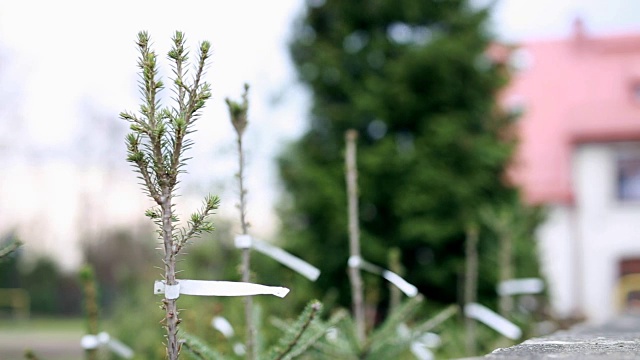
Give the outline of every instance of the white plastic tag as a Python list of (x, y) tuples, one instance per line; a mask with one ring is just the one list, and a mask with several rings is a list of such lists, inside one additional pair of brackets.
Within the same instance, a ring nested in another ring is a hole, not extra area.
[(368, 262), (360, 257), (358, 256), (350, 256), (348, 260), (348, 266), (353, 268), (357, 267), (368, 272), (380, 275), (394, 285), (409, 297), (415, 297), (418, 293), (418, 289), (413, 285), (409, 283), (401, 277), (395, 273)]
[(102, 332), (96, 335), (84, 335), (81, 339), (81, 345), (83, 349), (90, 350), (98, 348), (100, 346), (106, 345), (110, 350), (121, 357), (129, 359), (134, 356), (133, 350), (126, 345), (116, 339), (111, 338), (108, 333)]
[(96, 349), (100, 344), (96, 335), (84, 335), (81, 339), (81, 345), (83, 349), (89, 350)]
[(225, 318), (220, 316), (215, 316), (212, 320), (211, 324), (214, 328), (222, 333), (227, 339), (233, 337), (234, 335), (234, 331), (232, 326), (229, 321)]
[(417, 343), (418, 342), (429, 348), (435, 348), (439, 347), (442, 343), (441, 337), (437, 334), (432, 332), (427, 332), (423, 334), (417, 339)]
[(165, 293), (165, 297), (168, 299), (176, 299), (179, 297), (180, 293), (180, 283), (178, 283), (174, 285), (165, 285), (164, 289)]
[(287, 252), (282, 249), (269, 244), (263, 241), (253, 238), (249, 235), (237, 235), (234, 241), (236, 248), (243, 249), (251, 248), (273, 259), (299, 273), (314, 282), (320, 275), (320, 270), (301, 259)]
[[(241, 296), (264, 295), (272, 295), (283, 298), (287, 295), (290, 289), (282, 287), (275, 287), (243, 282), (215, 281), (193, 280), (178, 280), (179, 288), (179, 294), (202, 296)], [(154, 284), (154, 293), (159, 294), (166, 293), (164, 281), (156, 281)]]
[(320, 270), (307, 262), (279, 248), (271, 245), (265, 242), (254, 239), (252, 244), (255, 250), (277, 261), (302, 275), (312, 281), (314, 281), (320, 276)]
[(243, 356), (246, 354), (246, 350), (244, 345), (242, 343), (236, 342), (235, 344), (234, 342), (233, 349), (234, 353), (239, 356)]
[(348, 266), (351, 268), (359, 268), (361, 265), (363, 260), (362, 259), (360, 256), (352, 255), (354, 256), (350, 256), (348, 260)]
[(515, 340), (519, 339), (522, 335), (521, 329), (517, 326), (503, 317), (486, 307), (477, 303), (469, 303), (464, 306), (464, 312), (467, 317), (475, 319), (482, 322), (508, 338)]
[(434, 355), (432, 351), (427, 347), (423, 344), (418, 342), (412, 342), (410, 346), (410, 349), (412, 353), (417, 359), (422, 360), (432, 360), (434, 359)]
[(382, 276), (393, 284), (397, 287), (409, 297), (415, 297), (418, 293), (418, 289), (413, 285), (409, 283), (397, 274), (387, 270), (382, 272)]
[(133, 358), (134, 353), (132, 349), (127, 346), (123, 343), (116, 339), (110, 339), (110, 340), (107, 344), (108, 347), (111, 351), (120, 356), (128, 359)]
[(246, 249), (251, 248), (252, 244), (252, 237), (249, 235), (236, 235), (234, 239), (235, 247), (241, 249)]
[[(413, 354), (417, 359), (422, 360), (434, 360), (434, 353), (429, 349), (439, 346), (439, 342), (440, 340), (439, 336), (433, 333), (428, 332), (423, 334), (410, 344), (410, 349)], [(397, 328), (396, 331), (399, 337), (405, 339), (411, 337), (412, 333), (411, 329), (404, 323), (400, 323)], [(436, 339), (433, 339), (435, 335)]]
[(536, 294), (542, 292), (544, 289), (544, 283), (542, 279), (538, 278), (524, 278), (520, 279), (512, 279), (504, 281), (499, 284), (497, 288), (497, 293), (502, 296), (522, 294)]
[(170, 299), (177, 299), (180, 294), (180, 284), (178, 283), (174, 285), (165, 285), (165, 281), (156, 281), (154, 284), (154, 294), (160, 294), (165, 293), (165, 298)]

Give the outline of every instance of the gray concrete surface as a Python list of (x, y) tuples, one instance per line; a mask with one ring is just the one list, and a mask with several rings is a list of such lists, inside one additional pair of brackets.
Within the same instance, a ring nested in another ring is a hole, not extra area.
[(500, 348), (485, 356), (480, 359), (514, 359), (518, 360), (549, 359), (583, 359), (587, 360), (604, 359), (640, 359), (640, 313), (627, 313), (607, 323), (596, 326), (580, 325), (565, 331), (559, 331), (551, 335), (527, 340), (520, 344), (506, 348)]

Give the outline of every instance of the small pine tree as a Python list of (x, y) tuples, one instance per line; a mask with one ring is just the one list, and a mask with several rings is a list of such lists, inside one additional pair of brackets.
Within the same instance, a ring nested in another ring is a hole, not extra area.
[[(173, 81), (175, 106), (161, 108), (159, 94), (165, 85), (158, 79), (157, 56), (151, 48), (149, 35), (145, 32), (139, 32), (137, 44), (140, 52), (138, 63), (140, 70), (140, 89), (142, 96), (142, 103), (138, 113), (122, 112), (119, 116), (130, 123), (131, 132), (126, 139), (128, 154), (127, 160), (133, 164), (142, 182), (144, 190), (157, 206), (146, 211), (146, 215), (158, 226), (158, 232), (164, 253), (163, 259), (165, 284), (169, 286), (176, 285), (177, 258), (183, 248), (190, 240), (204, 232), (215, 229), (207, 218), (219, 205), (218, 197), (209, 195), (205, 198), (203, 208), (191, 215), (185, 228), (177, 228), (179, 220), (174, 211), (175, 190), (178, 183), (178, 177), (186, 163), (185, 152), (192, 144), (188, 137), (206, 102), (211, 96), (209, 84), (203, 80), (204, 71), (210, 54), (210, 44), (206, 40), (200, 44), (198, 56), (193, 78), (187, 80), (188, 52), (185, 46), (185, 38), (183, 32), (176, 32), (173, 38), (173, 46), (167, 55), (172, 62), (174, 77)], [(180, 321), (177, 299), (169, 299), (165, 297), (161, 302), (165, 313), (164, 323), (167, 333), (167, 355), (170, 360), (178, 360), (180, 349), (177, 334)]]

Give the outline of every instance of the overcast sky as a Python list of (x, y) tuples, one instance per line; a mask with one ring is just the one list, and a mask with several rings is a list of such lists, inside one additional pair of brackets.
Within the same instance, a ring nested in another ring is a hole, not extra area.
[[(223, 193), (232, 185), (235, 168), (234, 138), (224, 104), (224, 97), (238, 98), (245, 82), (251, 83), (250, 125), (247, 134), (249, 188), (253, 202), (253, 222), (269, 221), (277, 195), (273, 156), (279, 152), (281, 144), (300, 135), (304, 127), (308, 100), (304, 89), (297, 85), (287, 50), (292, 24), (303, 8), (303, 0), (168, 1), (164, 0), (113, 0), (105, 2), (71, 0), (31, 1), (0, 1), (0, 164), (33, 163), (52, 157), (71, 160), (82, 154), (73, 154), (74, 145), (84, 137), (86, 143), (111, 141), (107, 134), (110, 127), (122, 130), (123, 125), (116, 115), (123, 110), (137, 110), (138, 98), (135, 38), (139, 30), (149, 31), (161, 60), (160, 65), (164, 74), (170, 74), (165, 57), (173, 31), (181, 30), (186, 33), (189, 45), (195, 49), (199, 41), (207, 39), (212, 43), (213, 56), (206, 80), (212, 84), (213, 96), (200, 122), (195, 137), (196, 145), (190, 154), (198, 165), (188, 168), (197, 188), (188, 191)], [(581, 15), (590, 34), (601, 34), (640, 31), (640, 0), (503, 0), (498, 2), (493, 20), (496, 33), (503, 39), (514, 41), (526, 39), (568, 36), (573, 18)], [(124, 144), (116, 131), (116, 146), (105, 149), (117, 153), (116, 159), (124, 157)], [(110, 126), (87, 126), (91, 118), (101, 120)], [(223, 199), (223, 205), (232, 209), (235, 202)]]
[(521, 0), (498, 0), (494, 13), (493, 23), (499, 36), (504, 39), (514, 41), (530, 39), (555, 38), (566, 36), (571, 30), (572, 20), (579, 16), (585, 22), (586, 30), (595, 35), (613, 34), (634, 31), (640, 31), (640, 1), (630, 0), (539, 0), (532, 1)]
[[(122, 131), (127, 127), (117, 116), (123, 110), (136, 111), (138, 107), (136, 34), (142, 29), (149, 32), (160, 59), (160, 72), (168, 78), (170, 69), (165, 55), (170, 46), (170, 38), (176, 29), (185, 32), (190, 47), (195, 50), (201, 40), (210, 40), (213, 54), (205, 79), (212, 84), (213, 96), (197, 126), (198, 131), (194, 136), (196, 144), (189, 154), (193, 159), (182, 191), (231, 195), (236, 168), (234, 136), (224, 103), (224, 97), (239, 98), (245, 81), (251, 85), (250, 127), (246, 135), (250, 197), (256, 217), (270, 209), (275, 197), (275, 178), (271, 159), (282, 142), (300, 134), (307, 98), (296, 84), (287, 51), (286, 43), (293, 19), (301, 10), (302, 3), (297, 0), (257, 1), (124, 1), (94, 2), (62, 0), (56, 1), (0, 1), (0, 56), (4, 66), (0, 72), (0, 115), (0, 164), (35, 164), (49, 159), (74, 161), (88, 154), (77, 151), (77, 142), (91, 146), (109, 141), (111, 145), (102, 148), (116, 153), (121, 165), (127, 169)], [(235, 200), (225, 196), (222, 204), (228, 213), (234, 211)], [(115, 138), (106, 138), (105, 129), (116, 127)], [(260, 219), (252, 219), (255, 224), (261, 224)]]

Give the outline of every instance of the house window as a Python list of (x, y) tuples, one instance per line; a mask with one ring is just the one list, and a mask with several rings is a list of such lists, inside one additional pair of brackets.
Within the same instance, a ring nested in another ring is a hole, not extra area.
[(640, 151), (622, 151), (618, 153), (617, 160), (617, 196), (620, 201), (640, 201)]
[(637, 105), (640, 104), (640, 82), (639, 80), (635, 80), (631, 82), (630, 91), (630, 96), (633, 103)]

